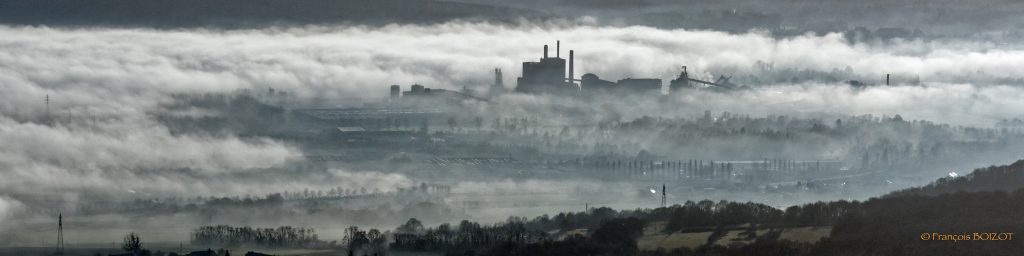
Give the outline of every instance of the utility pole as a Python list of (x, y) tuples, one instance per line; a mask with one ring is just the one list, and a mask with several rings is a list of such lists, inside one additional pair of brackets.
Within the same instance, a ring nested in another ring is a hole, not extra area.
[[(62, 222), (62, 212), (58, 217), (58, 230), (57, 247), (56, 245), (57, 252), (55, 252), (59, 255), (63, 255), (64, 253), (64, 241), (62, 227), (63, 226)], [(48, 101), (48, 97), (47, 95), (47, 99)]]
[(50, 111), (50, 98), (48, 94), (46, 94), (44, 102), (45, 102), (45, 111), (43, 121), (48, 125), (49, 125), (51, 120)]
[(666, 186), (667, 185), (663, 184), (662, 192), (661, 207), (663, 207), (663, 208), (667, 206), (667, 199)]

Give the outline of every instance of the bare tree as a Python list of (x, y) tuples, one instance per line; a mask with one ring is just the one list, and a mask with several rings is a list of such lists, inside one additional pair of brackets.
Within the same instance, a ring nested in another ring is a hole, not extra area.
[(122, 249), (127, 252), (138, 255), (142, 252), (142, 243), (140, 237), (136, 233), (132, 232), (127, 234), (123, 239)]

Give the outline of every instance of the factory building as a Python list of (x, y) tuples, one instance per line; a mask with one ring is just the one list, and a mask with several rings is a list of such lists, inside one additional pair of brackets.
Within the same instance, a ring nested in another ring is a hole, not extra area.
[[(627, 78), (614, 81), (604, 80), (592, 73), (585, 74), (577, 80), (574, 75), (574, 51), (570, 50), (568, 61), (560, 57), (560, 41), (556, 45), (556, 53), (554, 57), (549, 56), (548, 45), (544, 45), (542, 58), (535, 62), (522, 62), (522, 76), (517, 78), (517, 83), (514, 91), (521, 93), (534, 94), (552, 94), (572, 96), (609, 94), (613, 95), (630, 94), (663, 94), (665, 90), (662, 79), (656, 78)], [(390, 88), (390, 102), (413, 103), (437, 103), (436, 99), (447, 99), (451, 102), (468, 99), (491, 102), (488, 98), (493, 98), (507, 92), (503, 83), (503, 74), (501, 69), (494, 68), (494, 81), (490, 86), (487, 94), (480, 96), (474, 91), (467, 87), (460, 91), (454, 91), (439, 89), (431, 89), (418, 84), (412, 85), (409, 91), (401, 92), (400, 86), (394, 84)], [(692, 78), (689, 74), (686, 66), (682, 66), (680, 74), (670, 82), (667, 89), (668, 93), (679, 93), (686, 89), (707, 89), (725, 91), (744, 88), (729, 81), (731, 77), (721, 76), (713, 82)]]
[(503, 76), (502, 72), (500, 68), (494, 68), (494, 82), (491, 86), (489, 92), (489, 96), (493, 98), (505, 93), (506, 89), (503, 82)]
[(400, 85), (391, 85), (389, 88), (389, 97), (387, 102), (394, 104), (424, 103), (432, 99), (439, 98), (438, 96), (444, 95), (450, 92), (450, 91), (442, 89), (431, 89), (419, 84), (413, 84), (410, 88), (410, 90), (402, 92)]
[(662, 80), (654, 78), (631, 78), (621, 79), (616, 82), (600, 79), (596, 74), (588, 73), (582, 76), (580, 80), (581, 87), (584, 92), (591, 95), (598, 94), (610, 94), (649, 93), (653, 92), (660, 94), (662, 89)]
[(688, 72), (686, 66), (682, 66), (682, 70), (680, 74), (677, 78), (670, 81), (669, 92), (670, 94), (679, 92), (680, 90), (687, 89), (694, 89), (695, 87), (690, 84), (690, 80)]
[(431, 94), (432, 90), (430, 88), (426, 88), (425, 86), (417, 84), (413, 84), (410, 88), (410, 90), (403, 93), (403, 96), (408, 97), (412, 97), (425, 96)]
[(600, 79), (598, 76), (592, 73), (587, 73), (582, 76), (580, 82), (581, 86), (585, 91), (590, 92), (605, 91), (609, 92), (617, 87), (615, 82)]
[(401, 95), (401, 90), (399, 85), (391, 85), (390, 88), (390, 97), (389, 97), (391, 102), (396, 102), (400, 99)]
[[(600, 79), (597, 75), (590, 73), (583, 75), (578, 81), (574, 75), (574, 51), (569, 50), (568, 68), (566, 68), (566, 60), (560, 57), (560, 41), (556, 46), (556, 56), (550, 57), (548, 53), (548, 46), (545, 44), (543, 57), (538, 62), (523, 62), (522, 77), (518, 77), (516, 91), (521, 93), (544, 94), (579, 95), (581, 91), (588, 94), (611, 93), (642, 93), (655, 92), (660, 94), (663, 86), (661, 79), (653, 78), (628, 78), (619, 80), (615, 82)], [(576, 81), (580, 82), (577, 87)]]
[(628, 92), (643, 93), (652, 92), (656, 92), (660, 94), (662, 87), (662, 80), (654, 78), (626, 78), (618, 81), (617, 86), (621, 91)]
[(390, 86), (390, 97), (387, 102), (393, 106), (402, 106), (406, 107), (417, 106), (433, 106), (435, 107), (444, 105), (453, 106), (457, 105), (463, 100), (472, 100), (489, 102), (489, 100), (477, 96), (475, 91), (466, 87), (458, 91), (452, 90), (428, 88), (419, 84), (413, 84), (408, 91), (402, 92), (400, 85), (394, 85)]
[(587, 73), (582, 76), (580, 80), (581, 87), (584, 92), (591, 95), (596, 94), (607, 94), (611, 93), (616, 94), (641, 93), (661, 93), (662, 87), (662, 80), (654, 78), (628, 78), (619, 80), (615, 82), (601, 79), (596, 75), (592, 73)]
[(556, 57), (549, 57), (548, 52), (548, 46), (544, 44), (544, 53), (542, 58), (537, 62), (523, 62), (522, 71), (522, 76), (517, 79), (517, 84), (516, 91), (522, 93), (543, 94), (547, 93), (552, 94), (562, 94), (573, 95), (579, 93), (579, 88), (575, 85), (573, 77), (573, 51), (570, 50), (568, 76), (566, 74), (566, 60), (560, 57), (560, 42), (558, 42), (556, 48)]
[(452, 96), (462, 95), (461, 94), (450, 90), (428, 88), (419, 84), (413, 84), (408, 91), (403, 92), (402, 95), (401, 104), (406, 105), (412, 104), (413, 105), (434, 105), (444, 103), (454, 103), (458, 100)]

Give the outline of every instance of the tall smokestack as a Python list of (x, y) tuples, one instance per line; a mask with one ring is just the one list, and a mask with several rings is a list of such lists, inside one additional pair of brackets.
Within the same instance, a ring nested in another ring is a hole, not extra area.
[(886, 77), (886, 85), (889, 86), (890, 84), (890, 74), (887, 74)]
[(557, 40), (556, 43), (556, 58), (560, 58), (560, 40)]
[(570, 84), (574, 84), (574, 51), (570, 49), (569, 54), (569, 64), (568, 68), (569, 80)]
[(495, 71), (495, 78), (494, 87), (503, 87), (503, 82), (502, 71), (498, 68), (496, 68)]
[(548, 45), (544, 45), (544, 53), (543, 58), (548, 58)]

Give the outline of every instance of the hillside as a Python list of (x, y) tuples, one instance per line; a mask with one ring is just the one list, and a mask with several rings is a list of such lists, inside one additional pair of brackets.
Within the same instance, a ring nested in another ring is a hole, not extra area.
[[(910, 189), (861, 202), (833, 201), (793, 206), (783, 210), (755, 203), (699, 201), (664, 208), (617, 211), (607, 208), (598, 208), (587, 212), (563, 213), (553, 216), (544, 215), (530, 220), (511, 218), (508, 222), (487, 226), (465, 221), (457, 226), (446, 224), (433, 228), (400, 228), (395, 230), (419, 230), (407, 233), (399, 232), (390, 248), (401, 251), (434, 252), (462, 255), (641, 255), (649, 256), (752, 255), (1012, 255), (1024, 248), (1024, 241), (1012, 235), (1024, 232), (1024, 220), (1018, 217), (1024, 208), (1024, 183), (1020, 178), (1024, 160), (1009, 165), (984, 168), (964, 177), (943, 179), (925, 187)], [(573, 235), (548, 236), (553, 231), (574, 230)], [(620, 235), (610, 238), (601, 233), (602, 229)], [(483, 233), (488, 239), (474, 239)], [(959, 236), (960, 241), (949, 240), (954, 236)]]
[(998, 166), (994, 166), (978, 169), (967, 175), (956, 177), (951, 177), (940, 179), (928, 185), (921, 187), (905, 189), (891, 193), (884, 197), (895, 197), (913, 195), (924, 195), (933, 196), (950, 193), (965, 192), (998, 191), (1011, 192), (1019, 189), (1024, 188), (1024, 159), (1008, 165)]

